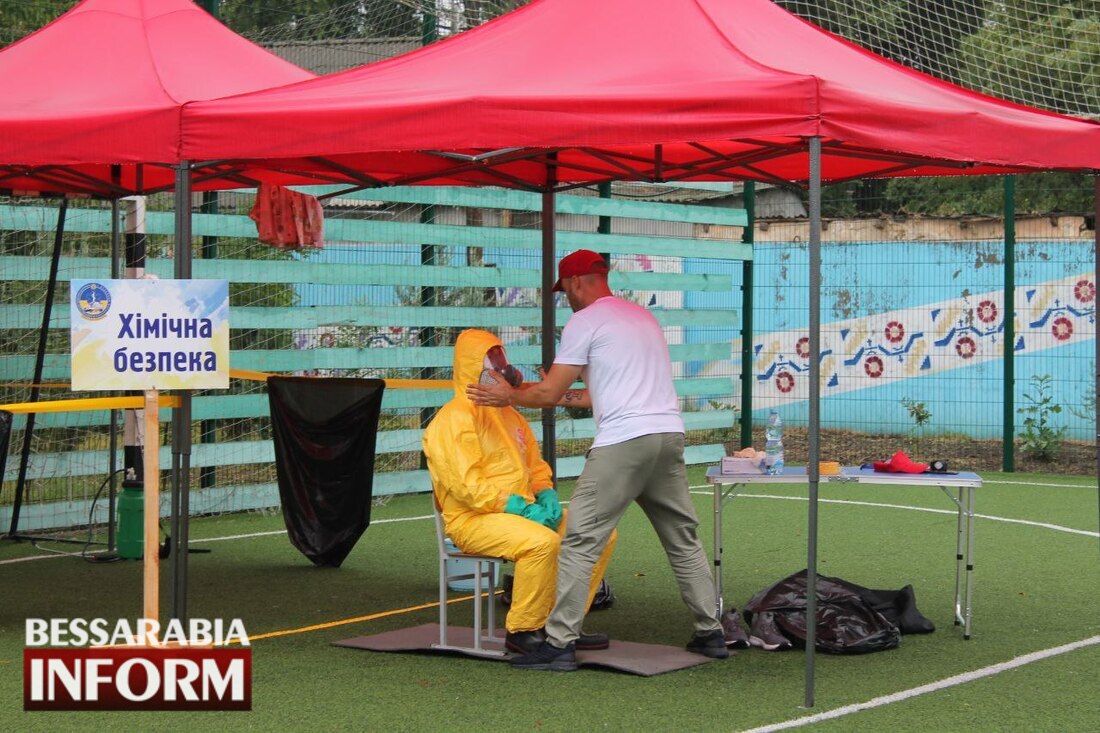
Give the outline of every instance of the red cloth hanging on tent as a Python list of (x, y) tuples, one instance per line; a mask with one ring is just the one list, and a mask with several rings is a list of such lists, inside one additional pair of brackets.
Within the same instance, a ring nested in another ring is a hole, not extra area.
[(323, 247), (323, 210), (317, 198), (290, 190), (285, 187), (262, 183), (258, 188), (255, 203), (249, 215), (257, 226), (259, 240), (266, 244), (285, 249), (296, 249), (302, 247)]

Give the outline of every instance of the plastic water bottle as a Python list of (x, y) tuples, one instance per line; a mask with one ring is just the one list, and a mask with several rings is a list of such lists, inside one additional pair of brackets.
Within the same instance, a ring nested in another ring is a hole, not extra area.
[(782, 439), (783, 435), (783, 423), (776, 409), (772, 409), (768, 417), (765, 432), (765, 473), (771, 475), (782, 474), (784, 465), (784, 451)]

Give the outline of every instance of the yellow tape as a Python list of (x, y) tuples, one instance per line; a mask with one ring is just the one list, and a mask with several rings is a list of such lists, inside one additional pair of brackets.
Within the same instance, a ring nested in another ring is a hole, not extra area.
[[(388, 617), (438, 607), (440, 602), (429, 603), (362, 616), (291, 629), (269, 632), (255, 635), (249, 634), (249, 641), (272, 638), (309, 632)], [(478, 596), (471, 595), (447, 600), (447, 604), (449, 605), (471, 600)], [(499, 595), (504, 591), (494, 591), (494, 595)]]
[[(15, 403), (7, 405), (0, 404), (0, 410), (18, 414), (29, 413), (55, 413), (59, 412), (122, 409), (144, 409), (144, 398), (140, 396), (131, 397), (81, 398), (76, 399), (43, 401), (31, 403)], [(406, 379), (384, 379), (387, 389), (450, 389), (454, 383), (450, 380)], [(229, 374), (233, 378), (266, 382), (273, 374), (256, 371), (231, 369)], [(159, 406), (165, 408), (178, 407), (180, 403), (179, 398), (174, 396), (160, 395)], [(44, 387), (70, 386), (64, 385), (38, 385)]]
[(235, 369), (230, 368), (229, 372), (231, 378), (253, 381), (261, 381), (266, 382), (269, 377), (273, 375), (259, 371)]
[[(453, 385), (452, 380), (440, 379), (436, 380), (422, 379), (385, 379), (387, 389), (450, 389)], [(266, 382), (270, 377), (279, 375), (251, 370), (230, 369), (230, 377), (238, 379)]]
[[(8, 405), (0, 405), (0, 409), (12, 413), (52, 413), (76, 411), (104, 410), (117, 409), (143, 409), (145, 405), (143, 396), (129, 396), (125, 397), (93, 398), (82, 398), (66, 400), (56, 400), (31, 403), (16, 403)], [(158, 406), (162, 408), (178, 407), (180, 403), (179, 397), (162, 395), (158, 398)]]

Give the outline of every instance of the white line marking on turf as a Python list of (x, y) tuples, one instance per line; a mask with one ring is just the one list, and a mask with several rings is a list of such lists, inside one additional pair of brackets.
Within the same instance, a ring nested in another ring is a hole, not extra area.
[[(217, 537), (192, 539), (190, 544), (199, 544), (231, 540), (255, 538), (268, 536), (285, 535), (287, 530), (277, 530), (261, 532)], [(60, 557), (79, 557), (81, 553), (51, 553), (4, 560), (0, 560), (1, 565)], [(392, 523), (431, 519), (431, 515), (409, 517), (372, 520), (371, 524)]]
[(967, 683), (982, 678), (991, 676), (1032, 663), (1094, 645), (1100, 644), (1100, 635), (1060, 646), (1046, 649), (1020, 656), (1007, 661), (950, 677), (934, 682), (883, 696), (877, 697), (865, 702), (845, 706), (813, 715), (747, 730), (741, 733), (769, 733), (803, 726), (902, 701), (928, 693)]
[[(1031, 526), (1067, 533), (1093, 537), (1100, 537), (1100, 532), (1080, 530), (1048, 523), (980, 514), (975, 514), (975, 517), (987, 520)], [(819, 499), (820, 503), (842, 504), (899, 509), (924, 512), (956, 515), (958, 510), (847, 500)], [(270, 531), (209, 538), (193, 539), (191, 544), (196, 544), (281, 535), (286, 534), (286, 530)], [(64, 554), (45, 554), (4, 560), (0, 560), (1, 565), (68, 556)], [(807, 497), (786, 496), (744, 493), (736, 496), (746, 498), (757, 498), (798, 501), (808, 501)], [(377, 524), (416, 521), (431, 519), (431, 515), (373, 520), (371, 524)], [(713, 496), (708, 485), (690, 487), (695, 494)], [(1064, 484), (1048, 484), (1052, 486), (1068, 487)]]
[[(255, 533), (198, 539), (191, 540), (192, 543), (203, 543), (271, 536), (286, 534), (286, 530), (277, 530)], [(412, 521), (430, 519), (431, 515), (396, 518), (372, 520), (371, 525), (387, 523), (391, 523)]]
[(1065, 488), (1078, 489), (1076, 488), (1095, 490), (1098, 486), (1095, 484), (1077, 484), (1057, 483), (1035, 482), (996, 480), (983, 479), (983, 484), (1008, 485), (1030, 486), (1043, 487)]
[[(1092, 537), (1100, 537), (1100, 532), (1076, 529), (1048, 523), (975, 513), (975, 518), (1006, 523), (1018, 524), (1043, 528), (1061, 532)], [(889, 508), (931, 513), (946, 514), (954, 516), (958, 514), (957, 509), (947, 509), (901, 505), (886, 503), (830, 499), (818, 499), (819, 503), (850, 505)], [(741, 493), (736, 498), (759, 498), (808, 502), (808, 497)], [(711, 496), (711, 491), (697, 491), (692, 493)]]

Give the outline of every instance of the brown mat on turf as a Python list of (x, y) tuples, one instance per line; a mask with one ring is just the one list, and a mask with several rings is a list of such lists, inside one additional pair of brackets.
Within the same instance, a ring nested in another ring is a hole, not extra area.
[[(596, 651), (583, 651), (576, 653), (579, 667), (607, 668), (642, 676), (650, 676), (692, 667), (712, 660), (677, 647), (612, 640), (609, 649)], [(439, 639), (439, 624), (424, 625), (333, 642), (335, 646), (383, 652), (413, 652), (447, 654), (463, 654), (454, 650), (439, 650), (431, 648)], [(473, 632), (471, 628), (448, 626), (448, 644), (472, 645)], [(500, 649), (500, 645), (485, 645), (486, 647)], [(508, 658), (501, 657), (500, 662)]]

